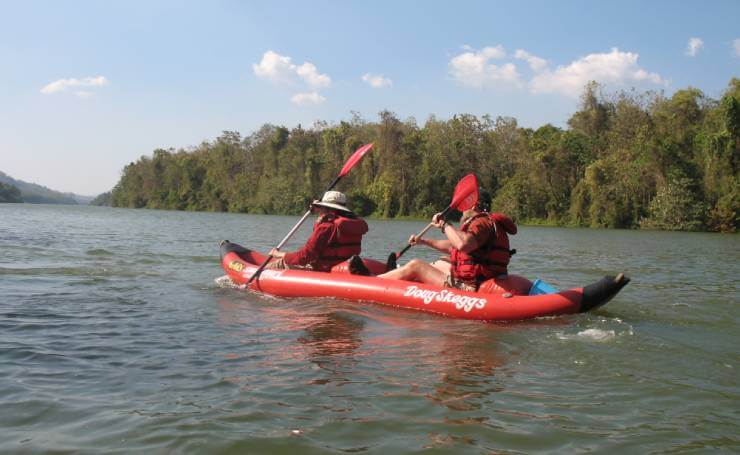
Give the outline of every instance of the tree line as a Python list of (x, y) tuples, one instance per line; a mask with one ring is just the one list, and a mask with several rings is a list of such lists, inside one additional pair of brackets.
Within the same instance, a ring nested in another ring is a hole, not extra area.
[(12, 184), (7, 184), (0, 182), (0, 203), (19, 203), (23, 202), (20, 190)]
[(186, 150), (160, 149), (124, 167), (122, 176), (107, 199), (111, 205), (121, 207), (299, 215), (323, 190), (351, 153), (363, 143), (374, 142), (376, 147), (339, 185), (350, 197), (350, 205), (359, 215), (383, 217), (428, 217), (446, 206), (457, 180), (472, 170), (494, 198), (493, 207), (522, 223), (602, 227), (736, 232), (740, 207), (740, 179), (737, 172), (740, 158), (740, 79), (733, 78), (719, 100), (711, 99), (695, 88), (681, 89), (669, 97), (656, 92), (620, 91), (606, 94), (596, 82), (585, 86), (580, 106), (563, 129), (549, 124), (535, 129), (519, 127), (515, 118), (461, 114), (444, 121), (431, 116), (421, 127), (413, 117), (402, 121), (393, 112), (381, 111), (377, 121), (367, 121), (356, 114), (339, 124), (315, 123), (311, 129), (266, 125), (247, 137), (227, 130), (215, 140)]

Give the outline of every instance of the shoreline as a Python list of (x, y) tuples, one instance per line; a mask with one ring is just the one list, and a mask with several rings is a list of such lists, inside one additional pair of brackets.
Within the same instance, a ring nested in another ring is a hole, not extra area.
[[(605, 230), (616, 230), (654, 232), (680, 232), (689, 233), (736, 234), (739, 232), (728, 232), (704, 230), (666, 230), (647, 228), (598, 227), (590, 226), (581, 226), (573, 224), (560, 224), (543, 220), (526, 220), (522, 222), (517, 222), (517, 225), (523, 227), (537, 227), (560, 228)], [(160, 208), (134, 208), (124, 207), (102, 206), (87, 204), (49, 204), (27, 203), (29, 205), (37, 206), (42, 205), (65, 206), (90, 207), (101, 207), (117, 209), (140, 210), (156, 210), (176, 212), (205, 213), (219, 213), (239, 215), (262, 216), (274, 216), (297, 217), (301, 214), (276, 214), (260, 213), (217, 211), (189, 210), (183, 210)], [(368, 220), (383, 221), (409, 221), (428, 222), (428, 218), (408, 216), (389, 218), (370, 215), (361, 217)], [(24, 204), (12, 203), (7, 204), (17, 206)]]

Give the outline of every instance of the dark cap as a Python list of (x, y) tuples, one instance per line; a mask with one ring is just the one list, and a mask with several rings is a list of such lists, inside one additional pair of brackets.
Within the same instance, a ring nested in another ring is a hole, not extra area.
[(490, 211), (491, 207), (491, 203), (492, 197), (490, 193), (483, 189), (479, 189), (479, 196), (478, 201), (476, 205), (477, 210), (482, 211)]

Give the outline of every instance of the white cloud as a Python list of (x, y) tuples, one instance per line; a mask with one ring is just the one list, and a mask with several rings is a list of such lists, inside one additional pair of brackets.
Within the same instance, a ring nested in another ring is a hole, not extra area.
[(515, 53), (515, 58), (517, 59), (526, 61), (531, 69), (535, 72), (539, 72), (547, 67), (547, 61), (544, 59), (531, 54), (521, 49), (517, 49)]
[(530, 90), (534, 93), (560, 93), (575, 97), (579, 96), (586, 84), (590, 81), (594, 80), (600, 83), (622, 85), (631, 82), (641, 82), (645, 81), (664, 86), (668, 82), (658, 74), (649, 72), (641, 68), (638, 64), (639, 54), (630, 52), (622, 52), (615, 48), (608, 53), (594, 53), (574, 61), (566, 66), (559, 66), (555, 71), (545, 70), (535, 75), (530, 82)]
[(366, 74), (362, 76), (362, 80), (367, 83), (374, 88), (381, 88), (385, 87), (392, 86), (392, 80), (381, 75), (374, 75), (370, 73), (366, 73)]
[(320, 74), (317, 70), (316, 66), (307, 62), (296, 68), (296, 73), (310, 86), (316, 88), (328, 87), (331, 83), (331, 80), (329, 76), (325, 74)]
[(515, 65), (511, 63), (506, 63), (499, 66), (489, 62), (493, 59), (500, 59), (507, 56), (502, 46), (499, 45), (495, 47), (486, 47), (479, 51), (470, 50), (452, 58), (449, 63), (449, 69), (452, 76), (461, 83), (465, 85), (477, 88), (481, 88), (499, 83), (513, 84), (517, 86), (522, 85)]
[(316, 105), (322, 103), (327, 99), (318, 93), (317, 89), (325, 88), (331, 86), (331, 78), (326, 74), (320, 73), (315, 65), (309, 62), (298, 65), (292, 63), (291, 57), (278, 54), (271, 50), (264, 52), (261, 62), (252, 65), (254, 73), (257, 77), (268, 80), (275, 83), (296, 86), (305, 84), (310, 92), (297, 93), (290, 98), (291, 102), (297, 105)]
[(494, 47), (484, 47), (479, 53), (489, 59), (501, 59), (506, 57), (506, 53), (502, 45), (498, 45)]
[(704, 45), (703, 39), (695, 37), (691, 37), (688, 42), (686, 50), (686, 55), (693, 57), (697, 55), (698, 52)]
[(96, 76), (94, 77), (88, 77), (80, 79), (73, 78), (65, 79), (59, 79), (48, 84), (41, 89), (41, 93), (46, 94), (51, 94), (65, 91), (70, 87), (98, 87), (107, 85), (109, 82), (104, 76)]
[(291, 97), (291, 102), (299, 106), (316, 105), (321, 104), (327, 99), (315, 91), (314, 92), (304, 93), (297, 93)]
[(738, 38), (734, 40), (732, 46), (737, 57), (740, 57), (740, 38)]
[(279, 82), (283, 83), (290, 82), (293, 78), (296, 66), (291, 63), (290, 57), (280, 55), (270, 50), (263, 54), (262, 60), (257, 64), (252, 65), (254, 73), (259, 77), (265, 79), (275, 82)]
[(331, 86), (331, 79), (328, 75), (319, 73), (316, 66), (309, 62), (305, 62), (301, 65), (296, 65), (291, 62), (291, 57), (278, 54), (273, 51), (269, 50), (264, 53), (261, 61), (257, 64), (252, 65), (254, 73), (259, 77), (265, 79), (278, 83), (293, 83), (298, 79), (302, 80), (312, 88), (321, 88)]

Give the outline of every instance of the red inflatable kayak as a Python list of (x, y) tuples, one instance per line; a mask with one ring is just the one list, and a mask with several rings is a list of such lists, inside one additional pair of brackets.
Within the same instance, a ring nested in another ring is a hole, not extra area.
[[(606, 277), (590, 285), (549, 294), (529, 295), (532, 282), (520, 276), (510, 275), (483, 283), (478, 293), (427, 285), (421, 283), (349, 274), (345, 263), (335, 266), (331, 273), (297, 270), (264, 270), (250, 285), (250, 289), (277, 296), (288, 297), (329, 297), (372, 302), (399, 307), (430, 312), (456, 318), (496, 321), (522, 320), (531, 318), (585, 312), (603, 305), (613, 298), (630, 280), (621, 274), (616, 277)], [(263, 261), (266, 256), (225, 240), (221, 246), (221, 260), (223, 268), (233, 282), (241, 285), (245, 284)], [(374, 274), (384, 271), (385, 265), (376, 261), (365, 260), (366, 264)]]

